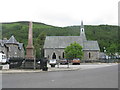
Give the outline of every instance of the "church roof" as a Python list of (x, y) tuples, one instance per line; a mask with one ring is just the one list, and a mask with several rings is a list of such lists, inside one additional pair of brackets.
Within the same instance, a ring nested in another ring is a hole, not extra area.
[(47, 48), (54, 48), (52, 49), (56, 48), (60, 49), (61, 48), (65, 48), (71, 44), (72, 43), (76, 42), (80, 44), (83, 48), (83, 50), (100, 50), (99, 47), (98, 42), (96, 41), (87, 41), (85, 34), (84, 29), (83, 21), (81, 21), (81, 23), (80, 36), (47, 36), (45, 40), (44, 48), (46, 49)]
[(75, 42), (75, 41), (80, 44), (83, 48), (83, 50), (100, 50), (99, 47), (98, 42), (96, 41), (82, 41), (82, 38), (79, 36), (47, 36), (45, 40), (44, 48), (46, 49), (47, 48), (65, 48), (70, 45), (70, 44)]
[(45, 40), (44, 48), (65, 48), (70, 45), (70, 44), (75, 42), (75, 41), (81, 45), (82, 47), (83, 45), (82, 38), (79, 36), (47, 36)]
[(84, 44), (83, 50), (100, 50), (99, 46), (97, 41), (85, 41)]

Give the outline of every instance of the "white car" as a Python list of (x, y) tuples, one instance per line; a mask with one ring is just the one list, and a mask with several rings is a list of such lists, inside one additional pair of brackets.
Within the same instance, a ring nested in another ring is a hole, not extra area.
[(6, 63), (7, 59), (5, 54), (1, 53), (0, 54), (0, 63), (2, 64)]
[(49, 65), (50, 63), (51, 67), (55, 67), (56, 63), (57, 65), (57, 60), (56, 59), (53, 59), (49, 60)]

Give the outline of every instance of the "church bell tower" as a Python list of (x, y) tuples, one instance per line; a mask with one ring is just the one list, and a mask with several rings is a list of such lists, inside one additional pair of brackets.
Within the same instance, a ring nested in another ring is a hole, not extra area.
[(84, 28), (83, 21), (81, 21), (80, 34), (80, 35), (84, 42), (85, 40), (86, 42), (86, 37)]

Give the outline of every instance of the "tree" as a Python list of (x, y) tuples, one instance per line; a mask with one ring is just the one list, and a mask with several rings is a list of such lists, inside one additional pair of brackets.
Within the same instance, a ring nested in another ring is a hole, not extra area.
[(65, 49), (65, 58), (67, 59), (71, 59), (78, 58), (82, 59), (83, 53), (82, 48), (83, 47), (78, 44), (79, 43), (73, 42), (75, 43), (71, 43), (69, 47), (68, 45)]
[(119, 51), (118, 50), (117, 45), (113, 43), (113, 44), (110, 45), (110, 47), (108, 47), (108, 54), (110, 54), (114, 56), (115, 53)]
[(37, 37), (35, 41), (35, 45), (33, 46), (35, 46), (36, 54), (36, 58), (43, 58), (44, 55), (42, 54), (44, 54), (43, 49), (45, 38), (46, 37), (46, 33), (42, 32), (43, 33), (40, 33), (38, 37)]
[[(118, 44), (115, 44), (118, 49), (120, 54), (120, 44), (119, 46), (120, 40), (119, 41), (120, 36), (120, 32), (119, 31), (120, 27), (111, 25), (99, 25), (97, 26), (85, 25), (85, 30), (86, 36), (88, 40), (97, 40), (99, 44), (101, 52), (102, 50), (103, 52), (103, 47), (109, 48), (112, 43), (114, 43), (118, 42)], [(71, 26), (63, 27), (59, 27), (48, 25), (42, 23), (32, 22), (34, 23), (33, 26), (33, 33), (34, 39), (38, 39), (37, 38), (41, 32), (42, 34), (43, 30), (48, 36), (78, 36), (80, 32), (79, 30), (80, 26)], [(28, 28), (29, 30), (28, 23), (30, 22), (26, 22), (25, 21), (21, 22), (7, 23), (2, 23), (2, 26), (1, 25), (0, 27), (2, 27), (2, 34), (2, 38), (9, 38), (12, 36), (10, 35), (15, 35), (16, 39), (22, 43), (24, 43), (25, 47), (27, 46), (28, 32)], [(1, 34), (1, 30), (0, 32)]]

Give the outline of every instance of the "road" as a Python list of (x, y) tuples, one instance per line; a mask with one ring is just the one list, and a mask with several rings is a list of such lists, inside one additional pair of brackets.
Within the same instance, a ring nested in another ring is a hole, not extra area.
[(3, 74), (2, 79), (2, 84), (3, 88), (118, 88), (118, 65), (114, 65), (112, 66), (104, 67), (100, 68), (86, 69), (74, 71), (69, 71), (51, 72), (34, 73), (30, 73), (14, 74)]

